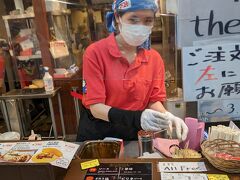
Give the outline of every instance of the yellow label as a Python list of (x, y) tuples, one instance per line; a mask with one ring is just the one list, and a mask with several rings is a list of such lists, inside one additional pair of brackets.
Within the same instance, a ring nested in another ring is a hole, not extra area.
[(229, 180), (229, 177), (227, 175), (217, 174), (207, 174), (208, 178), (208, 180)]
[(82, 170), (92, 168), (100, 165), (98, 159), (94, 159), (96, 160), (85, 161), (87, 162), (80, 163)]

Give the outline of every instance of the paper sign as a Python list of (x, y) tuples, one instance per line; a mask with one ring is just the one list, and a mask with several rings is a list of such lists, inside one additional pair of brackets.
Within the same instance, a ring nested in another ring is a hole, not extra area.
[(198, 118), (206, 122), (216, 122), (232, 120), (240, 120), (240, 106), (239, 99), (229, 99), (225, 100), (223, 99), (221, 100), (216, 100), (202, 101), (198, 101)]
[[(79, 145), (67, 142), (61, 141), (45, 141), (43, 144), (33, 156), (30, 161), (31, 162), (39, 163), (42, 162), (47, 162), (55, 166), (61, 167), (64, 168), (68, 168), (69, 165), (74, 155), (79, 147)], [(53, 154), (53, 156), (50, 155), (50, 158), (41, 158), (42, 155), (44, 157), (45, 152), (46, 153)]]
[(3, 162), (8, 162), (15, 163), (19, 162), (26, 163), (49, 163), (55, 166), (61, 167), (64, 168), (68, 168), (69, 165), (74, 155), (79, 147), (79, 145), (62, 141), (44, 141), (28, 142), (6, 143), (0, 143), (0, 161)]
[(236, 124), (232, 121), (230, 121), (229, 126), (231, 128), (234, 130), (236, 130), (240, 131), (240, 130)]
[(26, 40), (20, 43), (21, 47), (23, 51), (29, 49), (33, 48), (34, 46), (33, 42), (29, 39)]
[(4, 161), (3, 160), (4, 155), (17, 144), (15, 143), (3, 143), (1, 144), (0, 145), (0, 162)]
[(184, 100), (187, 101), (214, 100), (223, 99), (231, 99), (240, 98), (240, 75), (239, 71), (240, 63), (240, 44), (234, 44), (227, 44), (204, 46), (190, 47), (186, 47), (182, 49), (183, 71), (183, 78)]
[(68, 48), (66, 42), (62, 40), (57, 40), (59, 41), (51, 41), (50, 44), (50, 51), (54, 59), (55, 59), (68, 56), (69, 54)]
[(213, 38), (218, 38), (230, 36), (235, 35), (239, 35), (240, 33), (239, 28), (240, 30), (240, 1), (238, 0), (178, 0), (168, 0), (167, 3), (167, 11), (172, 12), (177, 12), (178, 17), (177, 22), (177, 30), (178, 46), (181, 47), (188, 46), (192, 46), (193, 41), (210, 39)]
[(92, 160), (84, 162), (80, 164), (82, 169), (83, 170), (91, 168), (96, 167), (100, 165), (98, 159), (94, 159), (96, 160)]
[(206, 167), (204, 162), (159, 162), (158, 167), (160, 172), (200, 172), (207, 171)]
[(208, 180), (229, 180), (229, 177), (227, 175), (217, 174), (208, 174), (207, 177), (208, 175)]
[(205, 174), (199, 174), (201, 173), (197, 174), (183, 173), (161, 173), (161, 180), (208, 180), (207, 175)]

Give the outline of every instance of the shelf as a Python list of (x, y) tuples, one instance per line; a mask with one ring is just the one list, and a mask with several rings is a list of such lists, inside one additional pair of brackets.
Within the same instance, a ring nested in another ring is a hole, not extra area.
[(26, 56), (17, 56), (17, 59), (20, 61), (27, 61), (31, 59), (41, 59), (42, 58), (41, 54), (36, 54), (38, 55)]
[(31, 14), (27, 14), (13, 15), (9, 15), (3, 16), (3, 20), (7, 20), (18, 19), (25, 19), (29, 18), (30, 19), (35, 17), (33, 13)]
[(59, 10), (51, 11), (51, 14), (54, 16), (69, 15), (71, 14), (71, 10), (67, 9), (65, 10)]

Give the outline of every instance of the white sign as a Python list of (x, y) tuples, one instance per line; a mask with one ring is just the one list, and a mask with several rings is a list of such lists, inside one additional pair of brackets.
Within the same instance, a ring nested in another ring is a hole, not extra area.
[(203, 40), (213, 38), (217, 38), (236, 35), (240, 35), (240, 0), (169, 0), (168, 7), (168, 12), (177, 12), (178, 17), (177, 20), (177, 30), (178, 46), (181, 47), (188, 46), (192, 46), (192, 41)]
[(198, 101), (198, 118), (206, 122), (213, 122), (217, 121), (217, 122), (221, 121), (234, 120), (240, 120), (240, 106), (239, 99), (230, 99), (226, 100), (222, 100), (206, 101)]
[(160, 172), (200, 172), (207, 171), (206, 167), (204, 162), (159, 162), (158, 167)]
[(238, 44), (230, 44), (216, 45), (206, 46), (190, 47), (186, 47), (182, 49), (183, 70), (183, 78), (184, 100), (187, 101), (210, 100), (223, 99), (229, 99), (240, 98), (240, 74), (239, 70), (240, 64), (240, 43)]
[(202, 174), (198, 173), (199, 174), (185, 173), (161, 173), (161, 180), (187, 180), (185, 179), (190, 180), (208, 180), (208, 178), (206, 174)]

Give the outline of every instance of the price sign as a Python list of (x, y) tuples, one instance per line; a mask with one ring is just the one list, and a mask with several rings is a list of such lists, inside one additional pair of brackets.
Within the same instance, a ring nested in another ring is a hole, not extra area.
[(208, 180), (208, 178), (206, 174), (202, 174), (198, 173), (195, 174), (191, 173), (161, 173), (161, 180), (186, 180), (184, 179), (191, 180)]
[(217, 174), (208, 174), (207, 177), (208, 175), (208, 180), (229, 180), (229, 177), (227, 175)]
[(206, 167), (204, 162), (159, 162), (159, 164), (158, 164), (160, 172), (200, 172), (207, 171)]
[(83, 169), (87, 169), (98, 166), (100, 165), (98, 159), (94, 159), (96, 160), (92, 160), (84, 162), (80, 164), (82, 169), (85, 170)]

